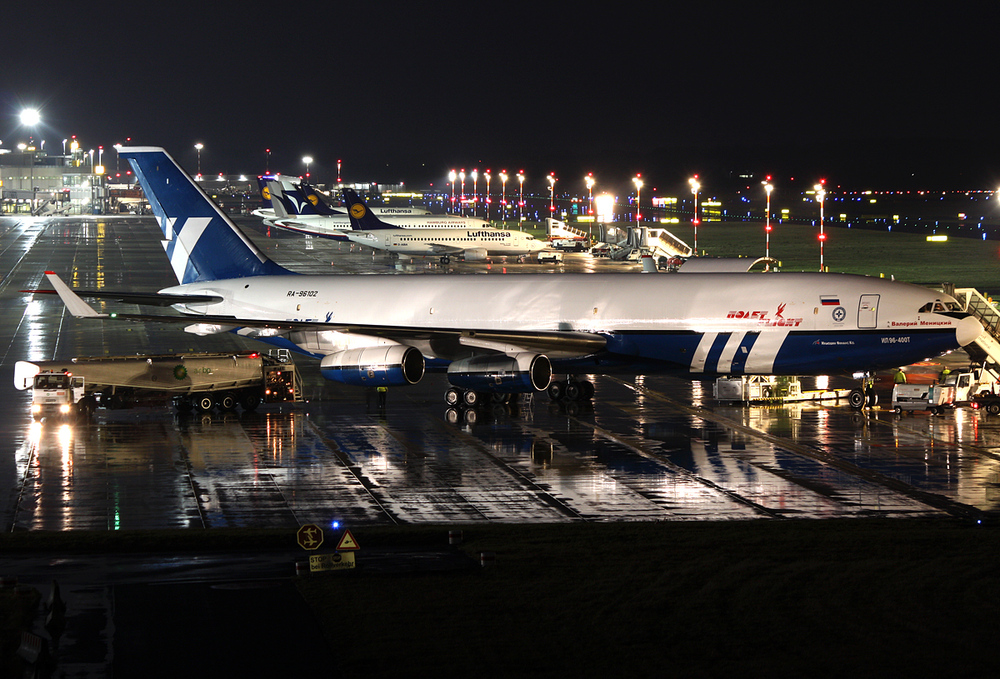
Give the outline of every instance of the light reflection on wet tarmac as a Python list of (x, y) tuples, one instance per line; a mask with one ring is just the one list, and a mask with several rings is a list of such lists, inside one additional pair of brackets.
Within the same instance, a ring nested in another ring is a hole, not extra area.
[[(810, 404), (743, 408), (717, 404), (711, 399), (711, 384), (664, 377), (597, 377), (593, 404), (555, 405), (542, 394), (521, 407), (477, 410), (475, 421), (442, 405), (443, 378), (432, 374), (416, 387), (393, 389), (386, 415), (369, 412), (363, 391), (324, 383), (313, 368), (306, 367), (308, 404), (265, 408), (255, 414), (180, 417), (165, 408), (99, 413), (92, 422), (67, 427), (31, 424), (25, 394), (5, 387), (4, 455), (0, 455), (0, 514), (7, 530), (37, 530), (217, 527), (281, 527), (338, 520), (349, 524), (743, 519), (776, 517), (925, 516), (967, 506), (985, 512), (1000, 511), (1000, 420), (962, 409), (936, 417), (922, 412), (897, 417), (887, 410), (858, 415), (842, 404)], [(87, 323), (67, 317), (57, 299), (17, 293), (38, 284), (45, 269), (80, 272), (76, 286), (146, 289), (160, 287), (169, 274), (151, 220), (121, 219), (103, 221), (65, 220), (56, 228), (26, 222), (0, 232), (3, 308), (4, 373), (8, 386), (14, 360), (91, 354), (260, 348), (233, 335), (198, 339), (164, 327)], [(269, 239), (250, 229), (271, 255), (309, 271), (389, 269), (383, 258), (283, 237)], [(451, 269), (470, 272), (482, 266), (462, 263)], [(415, 267), (414, 275), (439, 268)]]

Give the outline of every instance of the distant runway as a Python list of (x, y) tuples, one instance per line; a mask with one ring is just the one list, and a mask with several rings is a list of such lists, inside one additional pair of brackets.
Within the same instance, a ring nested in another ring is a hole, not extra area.
[[(55, 270), (75, 287), (149, 291), (174, 283), (152, 218), (96, 218), (0, 219), (3, 372), (0, 471), (0, 517), (6, 530), (126, 529), (204, 527), (287, 527), (338, 520), (347, 524), (700, 520), (799, 517), (972, 515), (1000, 510), (1000, 420), (963, 409), (940, 417), (922, 413), (897, 417), (886, 409), (858, 415), (844, 404), (749, 407), (720, 406), (711, 399), (711, 384), (664, 377), (596, 378), (593, 404), (553, 404), (542, 394), (517, 407), (499, 406), (469, 413), (448, 409), (443, 402), (444, 377), (430, 374), (416, 387), (390, 388), (386, 413), (378, 414), (371, 393), (323, 381), (313, 360), (297, 360), (306, 377), (307, 404), (262, 407), (256, 413), (181, 417), (167, 408), (98, 412), (92, 422), (66, 426), (31, 422), (27, 394), (12, 389), (13, 362), (94, 355), (261, 349), (266, 347), (231, 335), (200, 338), (173, 327), (75, 320), (55, 297), (18, 292), (42, 285), (44, 270)], [(397, 265), (380, 253), (266, 230), (256, 219), (239, 222), (272, 259), (303, 273), (463, 274), (613, 270), (634, 276), (635, 266), (568, 254), (564, 264), (454, 263), (443, 269), (434, 259)]]

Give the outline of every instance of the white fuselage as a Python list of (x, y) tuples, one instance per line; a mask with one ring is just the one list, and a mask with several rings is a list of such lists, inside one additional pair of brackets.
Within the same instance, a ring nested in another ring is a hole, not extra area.
[[(387, 225), (401, 229), (473, 229), (490, 228), (489, 223), (482, 219), (445, 215), (394, 215), (380, 214), (380, 220)], [(264, 221), (278, 227), (319, 236), (337, 236), (342, 232), (352, 230), (348, 215), (294, 215), (284, 218), (272, 218)]]
[(955, 302), (951, 298), (921, 287), (848, 274), (705, 274), (701, 276), (604, 274), (469, 276), (306, 276), (269, 276), (192, 284), (166, 289), (164, 293), (217, 294), (225, 298), (223, 303), (183, 307), (182, 311), (251, 319), (307, 321), (330, 325), (495, 331), (595, 333), (609, 338), (609, 350), (622, 360), (676, 362), (692, 373), (814, 374), (858, 369), (858, 365), (908, 364), (946, 346), (971, 342), (982, 329), (976, 320), (920, 310), (935, 299)]

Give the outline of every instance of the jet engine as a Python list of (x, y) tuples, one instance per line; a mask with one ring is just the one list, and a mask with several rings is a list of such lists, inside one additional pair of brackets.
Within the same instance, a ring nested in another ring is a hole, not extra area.
[(488, 354), (455, 361), (450, 364), (447, 371), (449, 382), (453, 385), (478, 392), (512, 393), (522, 393), (545, 390), (549, 385), (552, 375), (552, 368), (549, 359), (543, 355), (522, 352), (513, 355), (501, 354)]
[(486, 248), (470, 248), (464, 250), (464, 260), (468, 262), (473, 261), (483, 261), (487, 259), (488, 255)]
[(323, 377), (329, 380), (356, 386), (390, 386), (415, 384), (422, 378), (425, 368), (425, 362), (419, 350), (409, 346), (396, 344), (367, 347), (343, 351), (327, 355), (322, 360), (320, 366)]

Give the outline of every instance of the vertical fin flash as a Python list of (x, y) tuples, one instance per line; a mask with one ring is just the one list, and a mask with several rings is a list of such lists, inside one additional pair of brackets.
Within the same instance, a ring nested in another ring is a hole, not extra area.
[(164, 235), (166, 251), (179, 284), (263, 275), (281, 275), (291, 273), (273, 262), (251, 242), (188, 174), (161, 147), (120, 147), (119, 156), (129, 160)]

